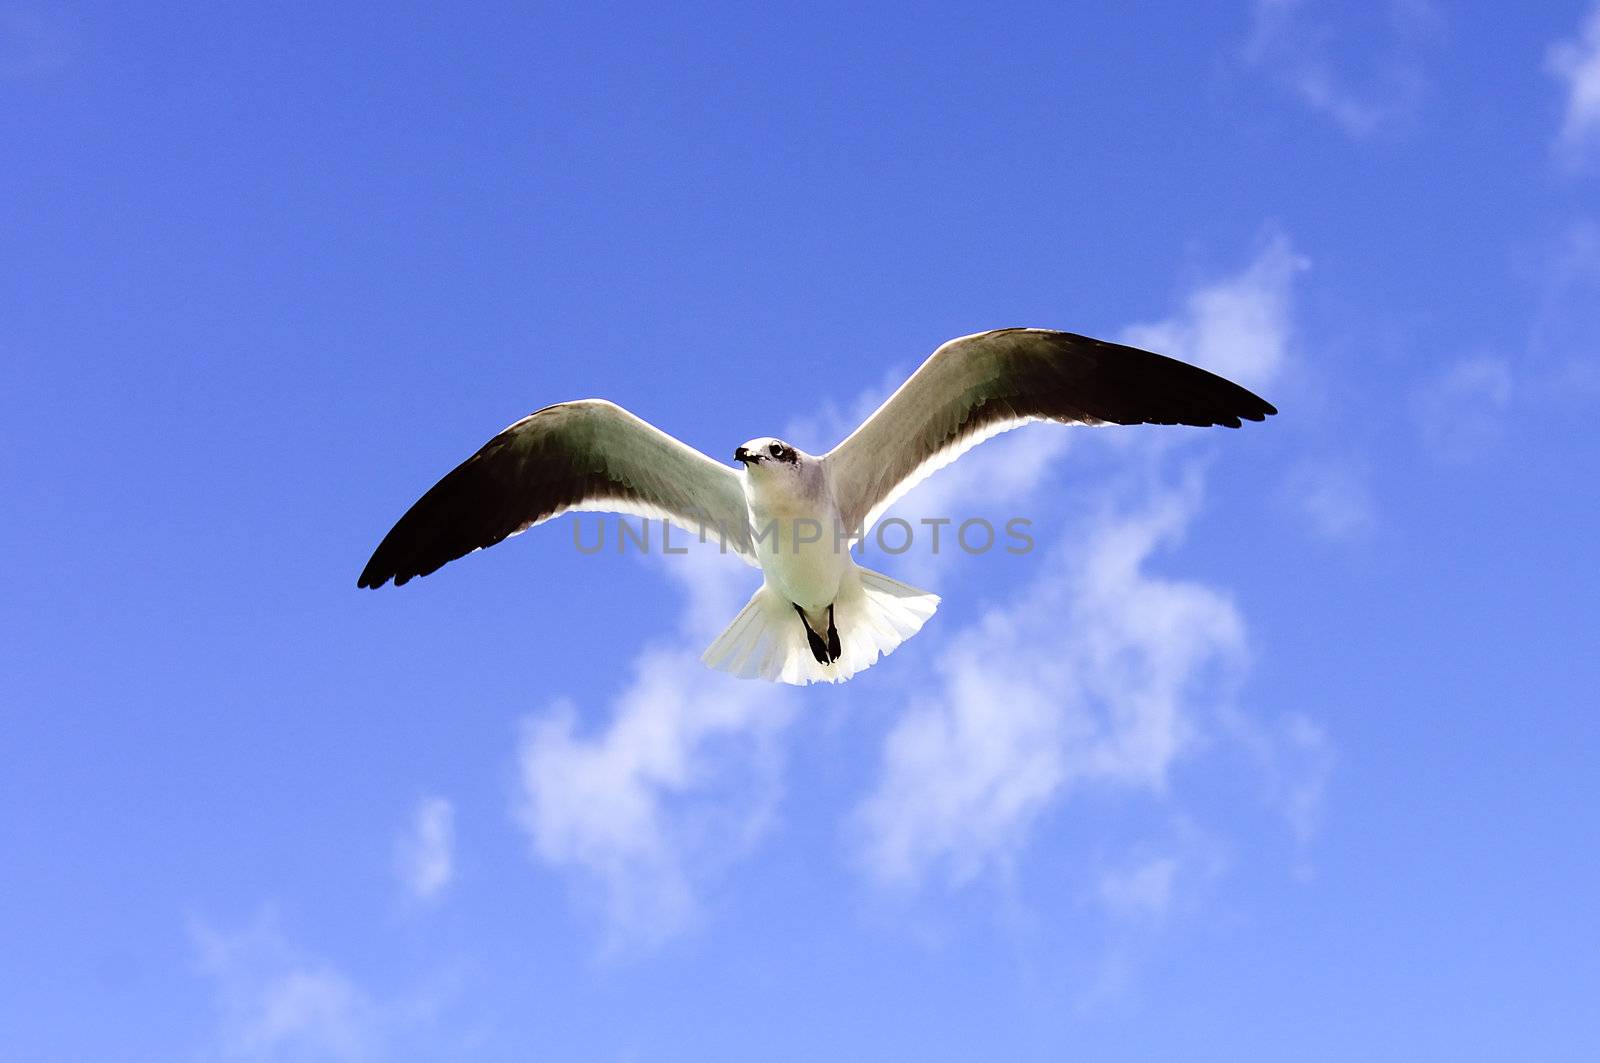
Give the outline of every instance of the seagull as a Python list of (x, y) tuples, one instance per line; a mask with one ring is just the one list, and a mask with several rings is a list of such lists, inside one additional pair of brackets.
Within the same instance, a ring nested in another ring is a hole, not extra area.
[(425, 493), (383, 538), (359, 578), (358, 587), (398, 586), (567, 512), (600, 511), (660, 519), (702, 536), (713, 528), (723, 546), (762, 571), (762, 585), (702, 656), (704, 664), (740, 677), (796, 684), (844, 681), (887, 655), (922, 628), (938, 607), (939, 597), (858, 565), (849, 548), (906, 492), (983, 441), (1036, 420), (1090, 426), (1147, 424), (1233, 427), (1277, 413), (1274, 406), (1228, 379), (1170, 357), (1073, 333), (1035, 328), (1004, 328), (961, 337), (943, 344), (857, 429), (825, 455), (811, 455), (774, 436), (750, 439), (733, 450), (738, 469), (714, 460), (611, 402), (591, 398), (547, 406), (507, 427)]

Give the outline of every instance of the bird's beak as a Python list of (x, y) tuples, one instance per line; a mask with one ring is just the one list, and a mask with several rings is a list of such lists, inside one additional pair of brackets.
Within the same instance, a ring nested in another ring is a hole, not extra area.
[(754, 462), (759, 461), (759, 457), (753, 454), (744, 447), (740, 446), (734, 451), (734, 460), (747, 466)]

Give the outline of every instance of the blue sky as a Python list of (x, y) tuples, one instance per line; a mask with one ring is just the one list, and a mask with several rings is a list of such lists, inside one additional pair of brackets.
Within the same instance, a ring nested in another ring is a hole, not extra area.
[[(1593, 415), (1600, 400), (1600, 7), (1258, 0), (1175, 14), (1171, 5), (701, 7), (351, 4), (273, 7), (0, 3), (0, 546), (9, 562), (0, 610), (0, 1029), (15, 1060), (1394, 1059), (1591, 1059), (1600, 1051), (1595, 697), (1599, 689)], [(945, 597), (925, 631), (844, 688), (762, 688), (702, 669), (696, 657), (753, 588), (753, 573), (729, 558), (579, 557), (568, 518), (398, 590), (355, 590), (374, 543), (421, 490), (503, 425), (551, 401), (606, 396), (720, 459), (757, 434), (822, 451), (943, 339), (1006, 324), (1057, 327), (1146, 344), (1228, 374), (1274, 400), (1282, 415), (1242, 431), (1025, 429), (983, 447), (903, 501), (900, 513), (1027, 514), (1039, 541), (1030, 555), (877, 557), (875, 565)]]

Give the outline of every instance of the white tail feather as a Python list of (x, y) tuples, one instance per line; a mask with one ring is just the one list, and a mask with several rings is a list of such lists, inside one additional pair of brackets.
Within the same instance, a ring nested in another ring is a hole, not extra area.
[(850, 566), (834, 604), (834, 623), (840, 637), (841, 655), (827, 666), (814, 659), (803, 623), (790, 602), (764, 583), (702, 656), (704, 664), (743, 678), (756, 678), (799, 685), (815, 682), (841, 682), (870, 666), (917, 632), (936, 610), (939, 597), (868, 569)]

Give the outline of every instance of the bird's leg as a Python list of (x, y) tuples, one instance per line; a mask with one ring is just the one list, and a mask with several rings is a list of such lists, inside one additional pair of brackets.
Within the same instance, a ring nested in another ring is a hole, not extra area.
[(796, 603), (794, 607), (801, 620), (806, 633), (810, 649), (818, 663), (826, 666), (832, 663), (827, 644), (812, 629), (803, 609)]
[(827, 646), (830, 662), (837, 660), (840, 656), (842, 651), (840, 637), (834, 621), (834, 605), (830, 604), (828, 608), (828, 619)]

